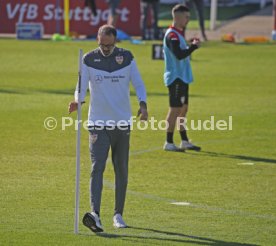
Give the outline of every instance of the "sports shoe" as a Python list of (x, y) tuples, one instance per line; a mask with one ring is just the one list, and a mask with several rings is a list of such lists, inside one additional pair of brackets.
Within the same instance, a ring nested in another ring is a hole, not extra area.
[(122, 217), (120, 213), (119, 215), (118, 213), (114, 215), (113, 220), (113, 226), (117, 228), (126, 228), (127, 226)]
[(168, 151), (183, 152), (186, 150), (179, 148), (173, 143), (171, 143), (165, 142), (164, 146), (163, 147), (164, 150)]
[(83, 218), (83, 224), (91, 230), (91, 231), (96, 232), (103, 232), (103, 229), (99, 216), (94, 212), (90, 213), (86, 213)]
[(200, 151), (201, 149), (202, 148), (193, 144), (189, 141), (182, 140), (180, 144), (180, 149), (189, 150), (191, 150)]

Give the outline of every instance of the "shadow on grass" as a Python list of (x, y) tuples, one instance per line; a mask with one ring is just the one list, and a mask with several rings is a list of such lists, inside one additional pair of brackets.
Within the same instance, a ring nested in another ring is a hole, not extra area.
[(40, 93), (52, 94), (63, 95), (74, 95), (74, 90), (52, 90), (34, 89), (22, 89), (18, 90), (8, 89), (0, 89), (0, 93), (11, 94), (29, 94), (37, 92)]
[[(147, 92), (147, 96), (160, 96), (163, 97), (161, 96), (167, 97), (168, 95), (168, 93), (166, 92)], [(136, 93), (133, 91), (131, 91), (130, 94), (130, 96), (136, 96)]]
[[(36, 92), (41, 93), (51, 94), (62, 95), (72, 95), (73, 97), (75, 89), (59, 90), (52, 90), (40, 89), (36, 89), (26, 90), (28, 89), (20, 90), (4, 89), (0, 89), (0, 93), (13, 94), (28, 94)], [(166, 92), (147, 92), (147, 96), (149, 97), (153, 96), (168, 97), (168, 93)], [(208, 97), (204, 95), (199, 95), (193, 94), (188, 96), (195, 98)], [(135, 92), (131, 91), (130, 94), (130, 96), (136, 96)]]
[[(107, 238), (114, 238), (112, 239), (119, 238), (125, 240), (131, 241), (134, 240), (136, 241), (140, 239), (144, 240), (146, 239), (151, 240), (155, 240), (160, 241), (161, 244), (166, 243), (172, 242), (183, 243), (187, 243), (199, 245), (211, 245), (216, 246), (220, 245), (229, 246), (256, 246), (256, 244), (251, 244), (232, 242), (228, 242), (220, 240), (217, 240), (209, 238), (190, 235), (185, 234), (166, 231), (156, 230), (157, 229), (148, 228), (134, 227), (130, 226), (129, 228), (132, 229), (146, 231), (157, 234), (155, 235), (144, 236), (138, 235), (123, 234), (103, 233), (97, 233), (96, 235), (100, 237)], [(177, 237), (179, 238), (171, 238), (171, 236)]]
[[(255, 162), (262, 162), (276, 164), (276, 159), (265, 158), (259, 157), (255, 157), (239, 155), (234, 155), (221, 153), (206, 151), (201, 151), (199, 152), (203, 154), (202, 155), (214, 157), (223, 158), (228, 158), (242, 160), (250, 161)], [(191, 154), (191, 152), (188, 153)]]
[[(147, 94), (148, 97), (155, 96), (162, 96), (167, 97), (169, 96), (168, 92), (156, 92), (148, 91)], [(190, 93), (189, 97), (198, 98), (208, 97), (207, 95), (191, 94)], [(132, 96), (136, 96), (135, 92), (133, 91), (131, 91), (130, 94)]]
[(11, 94), (26, 94), (20, 91), (9, 89), (0, 89), (0, 93)]
[(36, 92), (38, 92), (50, 94), (65, 95), (74, 95), (74, 89), (70, 90), (36, 90)]

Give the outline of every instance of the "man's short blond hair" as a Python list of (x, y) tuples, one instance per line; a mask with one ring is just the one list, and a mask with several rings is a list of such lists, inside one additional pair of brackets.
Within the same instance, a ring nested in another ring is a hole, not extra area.
[(179, 4), (175, 5), (172, 9), (172, 15), (174, 19), (175, 17), (175, 16), (177, 13), (190, 12), (189, 8), (183, 4)]

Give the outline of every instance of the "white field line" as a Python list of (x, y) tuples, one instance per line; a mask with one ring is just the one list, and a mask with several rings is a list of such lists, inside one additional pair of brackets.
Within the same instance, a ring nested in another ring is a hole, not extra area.
[(133, 156), (142, 154), (150, 152), (153, 152), (157, 150), (161, 150), (163, 148), (161, 147), (156, 147), (154, 148), (141, 150), (130, 152), (130, 156)]
[(242, 165), (249, 166), (256, 165), (254, 163), (250, 162), (246, 162), (242, 163), (238, 163), (237, 165)]
[[(182, 202), (167, 198), (161, 197), (155, 195), (147, 194), (140, 192), (134, 191), (127, 189), (127, 194), (142, 198), (144, 199), (151, 200), (158, 202), (164, 202), (168, 203), (172, 205), (181, 205), (187, 207), (206, 210), (214, 212), (219, 212), (230, 215), (233, 215), (245, 217), (250, 217), (259, 218), (276, 221), (276, 217), (272, 215), (264, 214), (258, 214), (237, 210), (231, 209), (227, 209), (201, 204), (196, 204), (186, 201)], [(104, 186), (114, 190), (115, 189), (114, 184), (106, 180), (104, 180)]]
[[(145, 199), (168, 203), (174, 205), (180, 205), (193, 208), (202, 209), (215, 212), (221, 212), (225, 214), (236, 215), (242, 216), (245, 217), (250, 217), (266, 219), (276, 221), (276, 216), (265, 214), (259, 214), (251, 213), (243, 211), (231, 209), (227, 209), (201, 204), (196, 204), (186, 201), (177, 201), (173, 199), (166, 198), (140, 192), (134, 191), (127, 189), (127, 193), (134, 196), (143, 198)], [(146, 153), (151, 152), (162, 149), (162, 147), (156, 147), (154, 148), (130, 152), (130, 156), (140, 155)], [(104, 180), (104, 186), (114, 190), (115, 188), (114, 184), (110, 181)], [(112, 160), (108, 159), (108, 163)]]

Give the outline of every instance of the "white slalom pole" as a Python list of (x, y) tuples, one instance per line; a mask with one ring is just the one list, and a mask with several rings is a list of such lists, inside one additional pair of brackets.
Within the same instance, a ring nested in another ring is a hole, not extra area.
[(211, 31), (215, 30), (216, 26), (217, 16), (217, 0), (211, 0), (210, 19), (210, 30), (213, 30)]
[(81, 72), (82, 62), (83, 52), (81, 48), (79, 51), (79, 62), (78, 81), (78, 107), (77, 112), (78, 117), (77, 118), (78, 122), (76, 148), (76, 178), (75, 197), (75, 216), (74, 233), (78, 235), (79, 229), (79, 203), (80, 193), (79, 189), (80, 179), (80, 147), (81, 127), (81, 103), (79, 99), (80, 99), (81, 85)]

